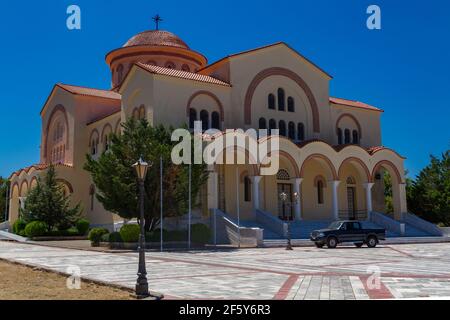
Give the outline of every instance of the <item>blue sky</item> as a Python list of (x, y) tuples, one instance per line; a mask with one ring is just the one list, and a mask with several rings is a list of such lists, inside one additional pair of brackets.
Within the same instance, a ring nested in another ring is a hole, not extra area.
[[(0, 81), (0, 114), (2, 135), (0, 141), (0, 176), (7, 176), (14, 170), (39, 162), (39, 151), (41, 127), (39, 113), (53, 85), (58, 82), (109, 89), (109, 71), (104, 61), (105, 53), (120, 46), (136, 33), (153, 28), (151, 17), (158, 13), (164, 18), (161, 29), (172, 31), (183, 39), (194, 49), (206, 55), (211, 62), (229, 54), (279, 41), (286, 42), (332, 75), (331, 95), (363, 101), (386, 110), (382, 117), (383, 145), (393, 148), (407, 158), (406, 166), (412, 177), (428, 163), (429, 154), (439, 155), (450, 147), (450, 60), (450, 2), (446, 0), (414, 1), (317, 0), (313, 1), (292, 0), (262, 1), (225, 1), (73, 0), (46, 0), (42, 1), (10, 1), (0, 10), (1, 59), (3, 63)], [(372, 32), (366, 28), (366, 8), (372, 4), (380, 5), (382, 12), (382, 30)], [(80, 5), (82, 15), (82, 30), (70, 32), (66, 27), (66, 8), (72, 4)]]

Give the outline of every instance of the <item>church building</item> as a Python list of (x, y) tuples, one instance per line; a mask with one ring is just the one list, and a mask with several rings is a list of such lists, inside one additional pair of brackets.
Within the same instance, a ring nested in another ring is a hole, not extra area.
[(394, 213), (391, 217), (399, 221), (407, 210), (406, 203), (404, 158), (395, 151), (382, 145), (381, 124), (382, 110), (362, 102), (330, 96), (329, 89), (332, 76), (287, 44), (281, 42), (227, 56), (211, 64), (203, 54), (192, 49), (181, 39), (168, 31), (152, 30), (136, 34), (121, 47), (106, 54), (106, 62), (111, 72), (111, 89), (106, 90), (59, 83), (53, 87), (40, 113), (42, 120), (40, 163), (15, 171), (9, 178), (11, 183), (9, 220), (12, 224), (19, 216), (19, 208), (26, 200), (27, 192), (36, 185), (37, 176), (43, 174), (50, 164), (54, 164), (59, 178), (74, 203), (81, 203), (86, 217), (93, 225), (110, 227), (122, 219), (104, 209), (95, 196), (97, 191), (88, 172), (83, 169), (87, 152), (95, 157), (108, 150), (112, 133), (120, 134), (122, 124), (127, 118), (146, 119), (153, 125), (162, 124), (175, 127), (193, 126), (195, 120), (202, 120), (203, 129), (278, 129), (280, 138), (279, 172), (271, 176), (262, 176), (258, 164), (218, 165), (209, 168), (209, 179), (201, 198), (202, 207), (196, 213), (207, 219), (213, 212), (220, 212), (231, 221), (236, 221), (238, 213), (241, 225), (253, 226), (273, 224), (276, 232), (278, 223), (286, 221), (332, 221), (338, 219), (369, 220), (372, 214), (385, 212), (384, 175), (387, 171), (391, 176)]

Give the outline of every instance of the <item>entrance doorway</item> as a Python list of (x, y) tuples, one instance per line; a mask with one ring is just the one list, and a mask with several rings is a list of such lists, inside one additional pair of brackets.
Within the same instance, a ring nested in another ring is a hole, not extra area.
[[(278, 215), (280, 219), (286, 221), (290, 220), (292, 221), (294, 217), (293, 213), (292, 200), (292, 184), (286, 184), (280, 183), (277, 185), (278, 197)], [(279, 194), (283, 193), (283, 192), (287, 194), (287, 199), (286, 201), (282, 201)]]
[(357, 220), (356, 213), (356, 207), (355, 200), (356, 202), (355, 195), (355, 187), (347, 187), (347, 191), (348, 211), (348, 215), (350, 220)]

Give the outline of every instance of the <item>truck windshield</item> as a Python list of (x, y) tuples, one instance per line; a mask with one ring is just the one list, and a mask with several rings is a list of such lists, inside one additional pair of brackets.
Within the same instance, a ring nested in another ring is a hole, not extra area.
[(329, 229), (339, 229), (342, 223), (343, 222), (334, 222), (329, 225)]

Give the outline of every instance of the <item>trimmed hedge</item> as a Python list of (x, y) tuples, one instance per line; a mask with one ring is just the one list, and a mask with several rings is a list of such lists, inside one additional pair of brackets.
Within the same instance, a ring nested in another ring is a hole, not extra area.
[(13, 229), (13, 233), (19, 235), (24, 231), (27, 224), (21, 219), (19, 219), (15, 221), (12, 227)]
[(98, 245), (102, 239), (102, 236), (108, 234), (109, 232), (107, 229), (103, 228), (94, 228), (89, 232), (88, 239), (91, 241), (92, 245)]
[(44, 222), (38, 221), (34, 221), (27, 224), (24, 231), (26, 236), (31, 238), (33, 237), (37, 237), (45, 235), (47, 232), (48, 227), (46, 223)]
[(123, 242), (127, 242), (134, 243), (139, 241), (140, 231), (140, 226), (136, 224), (126, 224), (121, 227), (120, 232), (121, 237), (123, 241)]
[(205, 244), (210, 242), (212, 235), (212, 233), (210, 229), (207, 225), (203, 224), (195, 224), (191, 226), (191, 238), (192, 242), (200, 244)]
[(111, 243), (122, 243), (123, 241), (121, 234), (118, 232), (113, 232), (108, 235), (108, 237), (107, 241)]
[(87, 234), (89, 230), (90, 224), (91, 223), (87, 220), (85, 219), (81, 219), (77, 221), (75, 226), (78, 231), (79, 235), (83, 235), (82, 236)]

